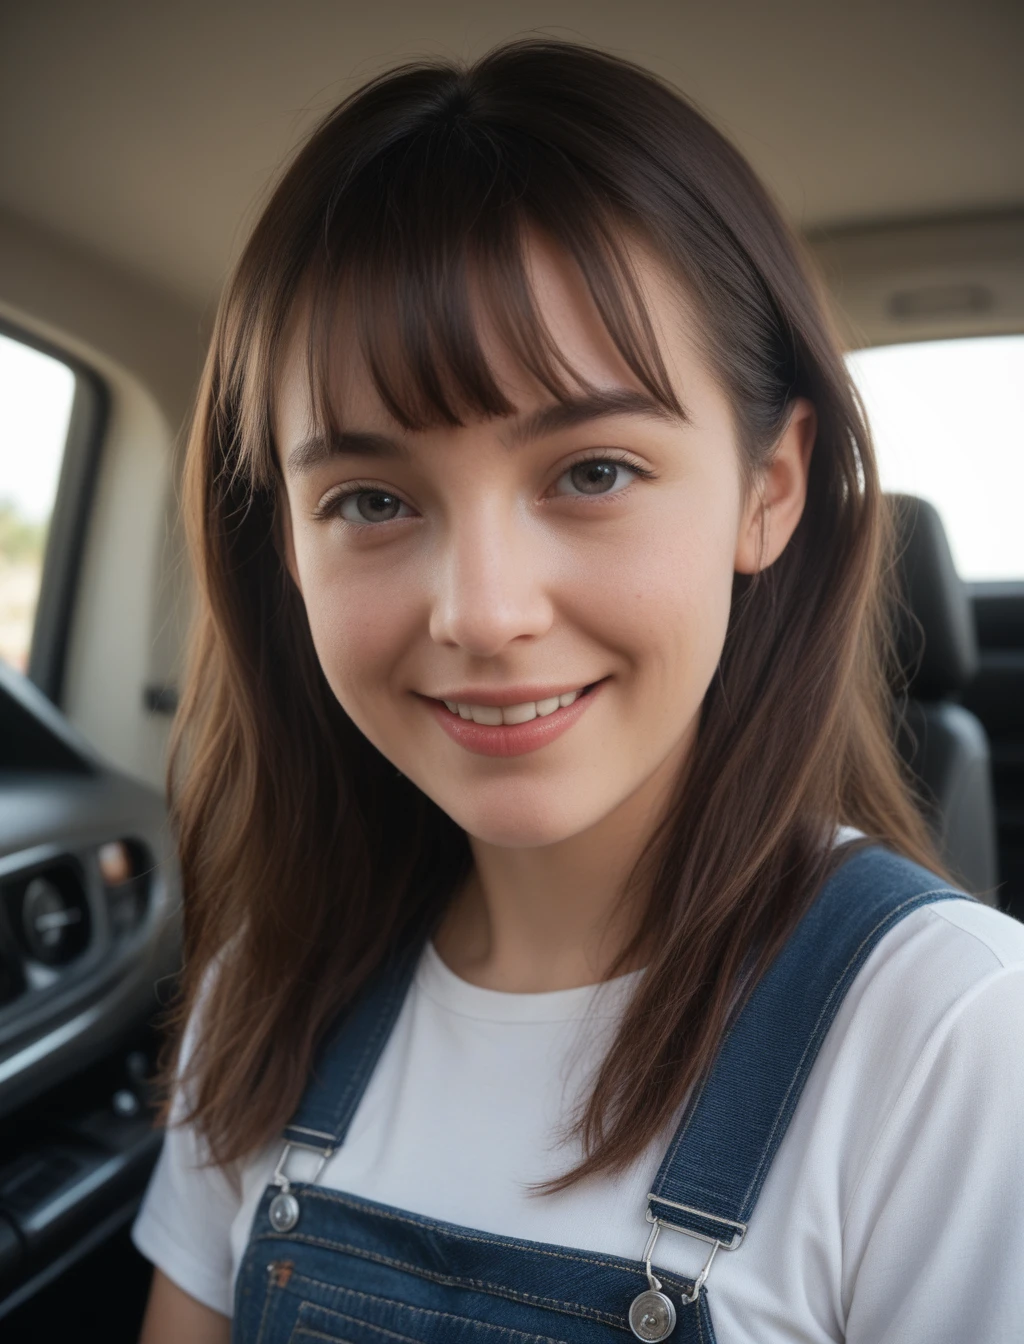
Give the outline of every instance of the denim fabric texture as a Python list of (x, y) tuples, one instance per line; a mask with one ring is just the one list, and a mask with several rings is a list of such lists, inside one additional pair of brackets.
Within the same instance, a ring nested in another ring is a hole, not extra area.
[[(644, 1263), (577, 1249), (507, 1238), (436, 1220), (309, 1183), (269, 1184), (259, 1204), (236, 1284), (233, 1344), (296, 1344), (300, 1341), (342, 1341), (348, 1344), (449, 1344), (595, 1344), (630, 1338), (629, 1305), (648, 1285)], [(738, 1247), (763, 1184), (823, 1040), (853, 979), (880, 938), (910, 911), (935, 901), (968, 897), (924, 869), (875, 845), (854, 849), (831, 877), (733, 1023), (708, 1079), (689, 1104), (658, 1172), (647, 1213), (669, 1226)], [(284, 1133), (287, 1141), (330, 1153), (340, 1146), (395, 1021), (414, 972), (419, 948), (399, 958), (328, 1038), (298, 1112)], [(655, 1252), (654, 1271), (677, 1311), (673, 1344), (715, 1344), (707, 1290), (702, 1284), (692, 1303), (694, 1283), (658, 1271)], [(286, 1232), (274, 1227), (269, 1210), (284, 1188), (296, 1199), (297, 1220)]]

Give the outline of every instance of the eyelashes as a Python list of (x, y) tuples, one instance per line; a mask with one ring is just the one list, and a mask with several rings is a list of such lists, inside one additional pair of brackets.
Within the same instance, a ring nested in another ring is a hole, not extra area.
[[(594, 451), (589, 454), (577, 459), (571, 463), (559, 477), (559, 481), (572, 474), (578, 469), (592, 464), (624, 468), (636, 477), (652, 480), (656, 474), (627, 455), (611, 455), (606, 451)], [(592, 491), (584, 490), (580, 495), (568, 497), (583, 498), (604, 498), (612, 494), (622, 494), (625, 490), (607, 491)]]
[[(386, 522), (399, 520), (399, 513), (388, 511), (408, 507), (396, 492), (369, 482), (354, 482), (324, 497), (311, 514), (314, 521), (336, 520), (359, 529), (376, 527)], [(555, 497), (597, 501), (625, 494), (638, 479), (656, 480), (656, 473), (640, 464), (628, 454), (596, 450), (572, 461), (557, 478), (556, 485), (586, 465), (613, 467), (612, 484), (616, 484), (620, 467), (634, 476), (622, 489), (581, 489), (579, 493), (557, 493)], [(382, 517), (367, 516), (362, 511), (364, 499), (370, 514), (375, 510), (388, 516)], [(589, 483), (600, 486), (601, 479), (592, 475)], [(351, 500), (348, 517), (344, 511)]]
[(357, 521), (343, 516), (342, 509), (348, 501), (356, 501), (364, 497), (370, 500), (382, 500), (402, 507), (403, 501), (394, 493), (379, 487), (355, 485), (335, 494), (326, 496), (316, 508), (312, 516), (315, 522), (336, 519), (352, 526), (363, 527), (394, 520), (394, 518), (375, 519), (363, 517)]

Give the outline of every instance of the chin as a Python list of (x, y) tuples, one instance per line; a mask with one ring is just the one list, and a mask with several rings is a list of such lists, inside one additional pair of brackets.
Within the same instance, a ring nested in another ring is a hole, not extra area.
[(439, 805), (474, 839), (491, 846), (512, 849), (545, 847), (564, 841), (597, 823), (607, 810), (585, 810), (577, 806), (571, 809), (545, 807), (543, 795), (538, 798), (536, 789), (533, 798), (517, 801), (507, 799), (496, 802), (494, 806), (482, 807), (478, 797), (463, 807)]

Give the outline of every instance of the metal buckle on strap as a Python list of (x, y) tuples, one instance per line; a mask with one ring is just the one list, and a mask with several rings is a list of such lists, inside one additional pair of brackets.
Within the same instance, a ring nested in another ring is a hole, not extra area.
[[(652, 1271), (651, 1262), (655, 1246), (663, 1226), (662, 1220), (648, 1218), (653, 1224), (643, 1256), (644, 1264), (651, 1292), (660, 1293), (663, 1285)], [(690, 1305), (695, 1301), (708, 1277), (713, 1261), (721, 1243), (714, 1242), (710, 1253), (702, 1269), (695, 1280), (691, 1293), (681, 1297), (682, 1305)]]
[[(649, 1192), (647, 1199), (646, 1220), (651, 1223), (657, 1223), (665, 1228), (685, 1234), (716, 1245), (726, 1250), (735, 1250), (741, 1245), (747, 1230), (747, 1224), (721, 1217), (691, 1206), (687, 1206)], [(721, 1225), (723, 1232), (728, 1232), (728, 1239), (699, 1231), (691, 1227), (659, 1217), (652, 1212), (651, 1205), (652, 1201), (681, 1212), (692, 1214), (707, 1222)]]
[[(660, 1291), (661, 1285), (651, 1270), (651, 1258), (660, 1233), (663, 1228), (696, 1238), (710, 1244), (711, 1249), (703, 1267), (694, 1282), (692, 1291), (681, 1299), (684, 1305), (689, 1305), (696, 1301), (701, 1289), (707, 1280), (718, 1249), (734, 1250), (741, 1244), (748, 1225), (708, 1214), (704, 1211), (668, 1200), (650, 1193), (648, 1197), (648, 1204), (645, 1215), (652, 1228), (643, 1257), (649, 1284), (652, 1291)], [(728, 1241), (658, 1217), (650, 1208), (653, 1201), (684, 1213), (694, 1214), (711, 1222), (733, 1229)]]
[(323, 1148), (319, 1146), (298, 1141), (286, 1140), (271, 1178), (270, 1183), (279, 1187), (283, 1191), (287, 1193), (290, 1189), (290, 1181), (283, 1171), (288, 1157), (293, 1148), (318, 1153), (320, 1160), (309, 1184), (315, 1184), (319, 1178), (327, 1162), (336, 1150), (332, 1147)]
[(289, 1155), (294, 1147), (318, 1153), (320, 1160), (310, 1184), (315, 1184), (334, 1151), (333, 1147), (326, 1148), (297, 1141), (285, 1140), (282, 1151), (272, 1174), (270, 1184), (278, 1188), (278, 1193), (271, 1199), (267, 1211), (271, 1227), (280, 1235), (293, 1231), (301, 1215), (301, 1207), (298, 1199), (292, 1190), (290, 1181), (284, 1170)]
[(308, 1149), (319, 1152), (327, 1150), (333, 1153), (336, 1149), (333, 1134), (289, 1123), (285, 1131), (304, 1135), (313, 1138), (327, 1141), (326, 1145), (306, 1143), (301, 1140), (289, 1140), (294, 1146)]

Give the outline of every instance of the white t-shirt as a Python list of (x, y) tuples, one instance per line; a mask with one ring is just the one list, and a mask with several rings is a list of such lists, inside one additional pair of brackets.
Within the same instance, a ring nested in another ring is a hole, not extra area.
[[(1024, 1339), (1024, 925), (979, 904), (951, 900), (915, 910), (883, 937), (856, 978), (833, 1022), (770, 1171), (741, 1248), (717, 1255), (706, 1287), (719, 1344), (782, 1344), (845, 1340), (847, 1344), (1010, 1344)], [(483, 989), (457, 978), (428, 944), (406, 1001), (341, 1148), (321, 1172), (320, 1184), (447, 1222), (508, 1236), (640, 1259), (647, 1238), (646, 1198), (671, 1131), (622, 1174), (584, 1181), (557, 1195), (533, 1195), (528, 1185), (566, 1170), (579, 1153), (557, 1137), (613, 1033), (619, 1014), (641, 971), (597, 987), (523, 995)], [(189, 1126), (171, 1127), (133, 1233), (136, 1246), (177, 1284), (205, 1304), (230, 1316), (234, 1281), (258, 1201), (281, 1150), (277, 1141), (242, 1163), (240, 1195), (219, 1169), (196, 1166), (201, 1150)], [(663, 1230), (654, 1265), (693, 1278), (706, 1259), (706, 1243)], [(294, 1180), (310, 1179), (315, 1157), (295, 1151), (287, 1171)]]

